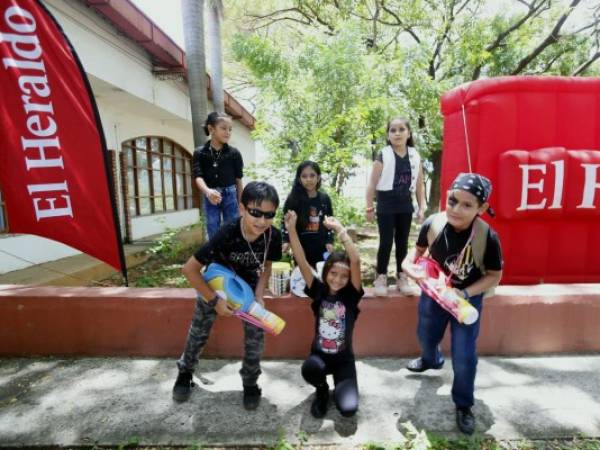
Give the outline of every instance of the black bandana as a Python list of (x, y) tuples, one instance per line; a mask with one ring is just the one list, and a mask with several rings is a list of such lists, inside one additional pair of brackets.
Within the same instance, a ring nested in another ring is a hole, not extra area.
[[(476, 197), (482, 204), (487, 202), (492, 192), (492, 186), (491, 182), (487, 177), (474, 173), (460, 173), (456, 178), (451, 185), (451, 190), (459, 189), (468, 192)], [(495, 214), (490, 207), (487, 211), (493, 218)]]

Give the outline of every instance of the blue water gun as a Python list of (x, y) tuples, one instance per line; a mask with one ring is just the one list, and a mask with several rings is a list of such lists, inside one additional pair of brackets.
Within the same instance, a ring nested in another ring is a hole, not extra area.
[(285, 326), (285, 321), (273, 313), (267, 310), (255, 300), (253, 289), (248, 284), (248, 283), (238, 276), (230, 269), (217, 263), (210, 263), (204, 273), (203, 276), (208, 285), (221, 297), (227, 301), (231, 307), (236, 311), (233, 313), (241, 319), (261, 328), (275, 335), (279, 334)]

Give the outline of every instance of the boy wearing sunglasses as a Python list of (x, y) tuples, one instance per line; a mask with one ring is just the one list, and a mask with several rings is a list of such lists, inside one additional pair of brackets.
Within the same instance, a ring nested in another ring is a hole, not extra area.
[[(217, 315), (231, 316), (234, 311), (205, 281), (200, 271), (210, 263), (216, 262), (231, 269), (254, 289), (256, 301), (264, 306), (263, 295), (270, 275), (272, 262), (281, 259), (282, 240), (280, 231), (272, 225), (279, 202), (278, 194), (273, 186), (264, 182), (251, 182), (244, 189), (241, 196), (240, 217), (222, 226), (215, 235), (198, 250), (184, 265), (182, 270), (189, 283), (197, 292), (196, 308), (194, 313), (183, 353), (177, 363), (179, 373), (173, 389), (173, 400), (180, 402), (188, 400), (193, 386), (193, 373)], [(256, 382), (261, 373), (260, 360), (264, 345), (264, 331), (248, 322), (243, 321), (245, 354), (240, 372), (243, 384), (243, 404), (245, 409), (252, 410), (259, 406), (261, 391)]]

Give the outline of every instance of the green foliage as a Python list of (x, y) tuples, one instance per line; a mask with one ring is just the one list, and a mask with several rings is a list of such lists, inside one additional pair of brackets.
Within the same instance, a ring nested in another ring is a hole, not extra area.
[(183, 450), (203, 450), (203, 446), (200, 444), (194, 444), (184, 448), (186, 449)]
[(139, 447), (140, 443), (140, 438), (135, 436), (130, 438), (125, 442), (118, 445), (118, 450), (132, 449), (135, 448)]
[(385, 444), (369, 442), (363, 445), (363, 450), (414, 450), (418, 449), (429, 450), (502, 450), (506, 449), (525, 450), (600, 450), (600, 441), (595, 439), (583, 438), (561, 439), (530, 441), (525, 440), (517, 442), (513, 441), (499, 441), (481, 437), (483, 436), (462, 437), (458, 439), (451, 439), (439, 436), (429, 433), (425, 435), (423, 431), (418, 432), (414, 431), (408, 431), (404, 441), (399, 443)]
[(182, 245), (180, 241), (178, 241), (176, 237), (179, 231), (179, 230), (171, 228), (167, 228), (153, 244), (148, 251), (153, 254), (171, 258), (176, 256), (182, 249)]
[[(572, 74), (598, 52), (600, 8), (595, 0), (583, 0), (571, 10), (569, 0), (533, 2), (541, 7), (533, 12), (518, 0), (472, 0), (464, 2), (417, 0), (378, 2), (359, 0), (268, 0), (261, 2), (242, 0), (231, 4), (240, 26), (231, 28), (248, 30), (232, 38), (237, 79), (245, 71), (244, 80), (256, 88), (256, 135), (271, 154), (265, 169), (269, 175), (284, 180), (292, 167), (305, 158), (317, 161), (327, 175), (325, 182), (339, 194), (358, 166), (384, 144), (386, 121), (392, 116), (404, 116), (410, 119), (419, 150), (427, 157), (441, 151), (442, 125), (439, 103), (442, 94), (453, 87), (479, 78), (506, 75)], [(590, 64), (582, 74), (600, 74), (600, 64)], [(558, 35), (548, 38), (564, 14), (571, 15), (558, 29)], [(433, 180), (440, 172), (440, 157), (433, 158)]]
[[(133, 287), (147, 288), (154, 287), (188, 287), (188, 282), (181, 272), (182, 265), (197, 248), (197, 244), (184, 245), (177, 235), (183, 230), (176, 230), (169, 228), (157, 238), (148, 250), (150, 257), (146, 262), (129, 270), (130, 280)], [(186, 227), (184, 230), (200, 228), (198, 224), (190, 227)]]
[(301, 450), (304, 446), (308, 439), (308, 435), (303, 431), (298, 432), (296, 435), (298, 442), (295, 444), (289, 442), (285, 436), (284, 430), (280, 430), (278, 439), (273, 446), (266, 447), (270, 450)]
[(345, 226), (363, 226), (366, 222), (366, 216), (364, 210), (364, 205), (343, 196), (333, 191), (329, 192), (332, 201), (332, 205), (335, 217)]
[(270, 154), (266, 169), (281, 179), (298, 163), (306, 159), (316, 160), (326, 175), (323, 180), (336, 192), (340, 192), (345, 182), (353, 173), (362, 157), (370, 157), (374, 149), (381, 146), (385, 119), (391, 112), (399, 109), (402, 103), (388, 96), (386, 78), (389, 74), (379, 68), (385, 68), (383, 56), (365, 51), (363, 39), (353, 22), (349, 22), (340, 32), (322, 39), (318, 36), (308, 37), (284, 54), (276, 50), (276, 42), (268, 38), (257, 39), (256, 36), (239, 34), (235, 37), (234, 54), (252, 72), (252, 81), (260, 90), (258, 120), (255, 136), (263, 141)]

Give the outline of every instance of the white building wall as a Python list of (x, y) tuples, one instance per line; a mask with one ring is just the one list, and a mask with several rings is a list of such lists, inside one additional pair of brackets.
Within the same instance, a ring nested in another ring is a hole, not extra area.
[(171, 213), (157, 214), (133, 218), (132, 223), (133, 234), (132, 239), (136, 240), (163, 232), (167, 228), (178, 228), (187, 226), (198, 222), (198, 209), (192, 209), (190, 210), (180, 211)]
[[(145, 50), (116, 31), (114, 27), (81, 3), (68, 0), (43, 0), (59, 22), (77, 52), (90, 81), (98, 107), (108, 149), (120, 151), (122, 142), (136, 137), (148, 135), (166, 137), (174, 141), (191, 153), (194, 149), (188, 88), (184, 82), (175, 80), (160, 80), (153, 76), (151, 59)], [(24, 259), (13, 258), (3, 253), (0, 259), (0, 274), (79, 253), (78, 251), (58, 242), (30, 235), (0, 234), (0, 249)], [(199, 221), (199, 209), (132, 218), (132, 239), (139, 239), (162, 232), (167, 228), (183, 227)], [(239, 122), (234, 121), (231, 144), (240, 150), (246, 164), (255, 162), (255, 144), (248, 129)], [(122, 236), (124, 234), (124, 206), (120, 186), (117, 193)]]

